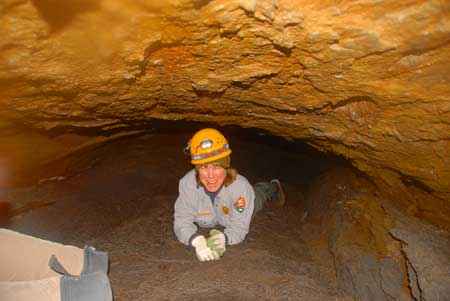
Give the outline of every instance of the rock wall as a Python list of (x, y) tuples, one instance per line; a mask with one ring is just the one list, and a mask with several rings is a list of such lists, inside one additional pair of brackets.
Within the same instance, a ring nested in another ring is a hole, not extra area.
[(448, 233), (415, 219), (407, 217), (386, 205), (387, 210), (392, 216), (395, 221), (395, 225), (390, 232), (394, 238), (401, 242), (403, 256), (406, 262), (408, 272), (409, 286), (415, 300), (448, 300), (450, 293), (450, 279), (448, 276), (450, 273), (450, 258), (449, 254), (450, 246), (450, 237)]
[(411, 217), (393, 208), (389, 201), (376, 197), (376, 188), (349, 168), (335, 167), (325, 171), (313, 180), (310, 191), (305, 198), (305, 208), (308, 213), (306, 221), (312, 225), (319, 225), (320, 231), (327, 235), (328, 250), (334, 259), (339, 300), (447, 300), (450, 295), (450, 237), (448, 233), (426, 222)]
[[(302, 139), (322, 151), (333, 152), (349, 159), (356, 167), (370, 176), (373, 181), (398, 208), (447, 229), (450, 224), (450, 33), (450, 2), (443, 0), (374, 1), (364, 0), (358, 1), (194, 0), (166, 1), (124, 0), (55, 0), (4, 0), (0, 4), (0, 144), (3, 161), (19, 171), (29, 168), (39, 168), (40, 164), (91, 141), (87, 134), (107, 135), (138, 126), (144, 126), (155, 119), (201, 121), (260, 128), (289, 139)], [(22, 155), (30, 159), (17, 158), (25, 147), (32, 147), (27, 133), (39, 131), (39, 152), (26, 152)], [(67, 132), (77, 134), (77, 140), (67, 139)], [(28, 163), (14, 167), (18, 161)]]

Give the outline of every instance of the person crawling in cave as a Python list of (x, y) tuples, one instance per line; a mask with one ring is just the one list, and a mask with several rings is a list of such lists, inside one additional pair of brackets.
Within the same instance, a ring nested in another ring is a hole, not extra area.
[[(241, 243), (246, 237), (253, 216), (264, 207), (267, 202), (272, 201), (278, 202), (281, 207), (285, 202), (285, 196), (279, 180), (273, 179), (269, 182), (260, 182), (252, 186), (244, 176), (238, 174), (237, 170), (231, 167), (231, 150), (227, 140), (218, 130), (210, 128), (205, 128), (195, 133), (186, 148), (186, 152), (190, 154), (191, 162), (194, 166), (179, 182), (179, 195), (175, 202), (174, 223), (174, 231), (179, 241), (185, 245), (194, 247), (198, 260), (203, 261), (219, 260), (223, 255), (227, 246)], [(211, 228), (208, 238), (197, 232), (198, 228)], [(213, 229), (218, 226), (222, 226), (225, 230)]]

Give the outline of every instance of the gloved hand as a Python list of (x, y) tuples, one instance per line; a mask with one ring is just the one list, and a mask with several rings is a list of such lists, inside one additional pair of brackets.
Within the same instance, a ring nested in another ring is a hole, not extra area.
[(210, 250), (216, 251), (219, 256), (222, 256), (226, 250), (226, 246), (225, 236), (221, 231), (214, 229), (209, 232), (210, 236), (207, 240), (207, 246), (212, 249)]
[(199, 261), (203, 262), (204, 261), (218, 260), (220, 257), (216, 251), (210, 250), (212, 249), (207, 246), (206, 238), (202, 235), (200, 235), (193, 239), (191, 244), (195, 247), (196, 254)]

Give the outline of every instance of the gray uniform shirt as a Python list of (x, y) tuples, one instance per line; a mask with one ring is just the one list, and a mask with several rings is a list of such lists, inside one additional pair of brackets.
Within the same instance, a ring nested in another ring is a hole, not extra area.
[(255, 194), (253, 188), (245, 177), (238, 174), (235, 181), (227, 187), (223, 186), (213, 203), (210, 198), (205, 192), (203, 186), (198, 187), (195, 175), (195, 168), (184, 176), (179, 182), (179, 195), (175, 203), (174, 224), (174, 231), (179, 241), (186, 245), (189, 245), (189, 240), (197, 231), (197, 225), (201, 227), (210, 228), (217, 226), (219, 224), (225, 227), (224, 232), (228, 239), (228, 244), (232, 245), (237, 244), (243, 241), (248, 233), (254, 207), (254, 202)]

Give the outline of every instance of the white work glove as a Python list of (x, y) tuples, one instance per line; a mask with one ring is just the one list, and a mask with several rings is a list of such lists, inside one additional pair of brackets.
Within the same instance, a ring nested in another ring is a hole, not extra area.
[(218, 230), (214, 229), (209, 232), (210, 236), (207, 240), (207, 246), (212, 249), (210, 250), (216, 251), (219, 256), (222, 256), (226, 250), (226, 241), (224, 233)]
[(206, 238), (202, 235), (200, 235), (193, 239), (191, 243), (195, 248), (196, 253), (198, 260), (202, 262), (205, 261), (217, 260), (221, 258), (220, 257), (217, 252), (210, 249), (207, 245)]

